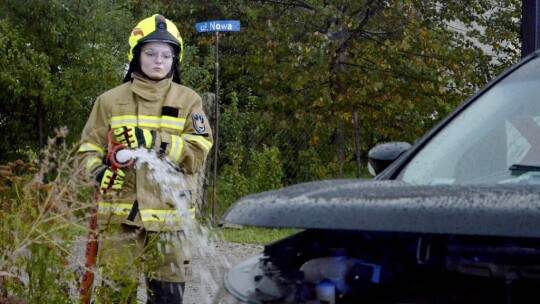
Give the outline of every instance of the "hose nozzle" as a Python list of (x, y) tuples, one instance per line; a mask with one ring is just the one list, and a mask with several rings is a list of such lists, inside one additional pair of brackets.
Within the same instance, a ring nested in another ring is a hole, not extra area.
[(108, 161), (110, 161), (112, 166), (118, 168), (124, 168), (128, 167), (132, 165), (135, 159), (131, 150), (125, 146), (121, 145), (116, 145), (111, 152), (111, 156)]

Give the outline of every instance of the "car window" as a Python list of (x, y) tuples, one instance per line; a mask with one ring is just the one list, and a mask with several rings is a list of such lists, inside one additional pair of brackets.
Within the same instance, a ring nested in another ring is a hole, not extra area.
[(397, 178), (412, 184), (481, 184), (504, 183), (540, 183), (540, 122), (540, 59), (534, 59), (513, 72), (479, 97), (426, 144), (403, 169)]

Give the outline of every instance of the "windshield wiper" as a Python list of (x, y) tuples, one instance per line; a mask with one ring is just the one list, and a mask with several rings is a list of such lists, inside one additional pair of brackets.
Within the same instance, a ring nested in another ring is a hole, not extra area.
[(518, 164), (514, 164), (510, 166), (509, 169), (512, 173), (512, 175), (518, 175), (529, 172), (540, 172), (540, 165), (528, 165)]

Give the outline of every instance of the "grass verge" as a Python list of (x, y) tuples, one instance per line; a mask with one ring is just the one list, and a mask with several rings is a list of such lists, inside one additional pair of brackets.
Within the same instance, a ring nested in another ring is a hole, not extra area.
[(220, 228), (220, 232), (221, 236), (224, 241), (239, 243), (253, 244), (258, 245), (265, 245), (293, 234), (302, 231), (299, 229), (287, 229), (267, 228), (244, 226), (240, 228)]

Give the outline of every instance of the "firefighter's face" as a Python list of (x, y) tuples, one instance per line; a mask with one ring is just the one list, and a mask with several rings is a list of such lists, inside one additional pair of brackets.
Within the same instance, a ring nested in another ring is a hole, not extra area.
[(141, 56), (140, 60), (141, 64), (141, 69), (144, 74), (150, 78), (154, 80), (160, 80), (166, 77), (171, 70), (172, 66), (174, 53), (172, 48), (169, 44), (160, 42), (151, 42), (142, 46), (141, 51)]

